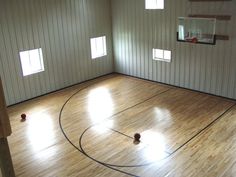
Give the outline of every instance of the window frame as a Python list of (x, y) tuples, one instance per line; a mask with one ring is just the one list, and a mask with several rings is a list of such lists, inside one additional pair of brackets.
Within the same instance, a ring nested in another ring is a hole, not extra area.
[[(169, 50), (157, 49), (153, 48), (153, 53), (152, 51), (153, 55), (153, 58), (152, 56), (153, 60), (158, 61), (171, 62), (172, 58), (172, 54), (171, 50)], [(157, 50), (158, 52), (162, 52), (162, 57), (159, 57), (155, 54), (157, 54)]]
[(165, 8), (165, 0), (145, 0), (145, 9), (148, 10), (153, 10), (157, 9), (162, 10)]
[[(24, 77), (27, 76), (31, 75), (45, 71), (43, 56), (42, 48), (35, 48), (37, 49), (33, 49), (21, 51), (20, 50), (19, 55), (21, 66), (22, 74)], [(33, 69), (37, 67), (33, 66), (33, 58), (36, 59), (38, 59), (37, 63), (39, 63), (38, 68), (40, 69)], [(37, 58), (33, 57), (33, 52), (37, 52), (38, 54)], [(26, 61), (27, 60), (29, 61)]]
[[(90, 38), (90, 43), (91, 53), (91, 57), (93, 60), (99, 58), (106, 56), (107, 56), (107, 51), (106, 36), (104, 35), (105, 36), (93, 37), (95, 38)], [(102, 48), (102, 51), (98, 51), (99, 49), (99, 47), (96, 46), (100, 43), (101, 44), (102, 42), (102, 47), (100, 47), (101, 50)], [(102, 41), (99, 41), (100, 40)]]

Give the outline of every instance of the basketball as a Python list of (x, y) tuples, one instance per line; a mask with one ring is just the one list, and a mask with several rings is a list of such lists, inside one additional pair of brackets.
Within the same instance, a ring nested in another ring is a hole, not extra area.
[(140, 141), (141, 135), (139, 133), (135, 133), (134, 136), (135, 141)]
[(26, 119), (26, 114), (22, 113), (24, 114), (21, 114), (21, 119), (24, 120)]

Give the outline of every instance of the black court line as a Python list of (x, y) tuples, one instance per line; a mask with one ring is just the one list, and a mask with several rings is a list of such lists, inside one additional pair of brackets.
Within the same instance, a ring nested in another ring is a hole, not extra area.
[[(75, 146), (70, 140), (65, 133), (61, 124), (61, 116), (64, 108), (71, 98), (81, 91), (91, 86), (92, 85), (89, 85), (85, 87), (81, 89), (80, 89), (76, 92), (70, 97), (68, 99), (61, 108), (59, 116), (59, 120), (60, 128), (63, 134), (70, 144), (87, 157), (96, 162), (113, 170), (132, 176), (136, 176), (136, 175), (126, 172), (122, 170), (116, 169), (119, 167), (140, 167), (150, 165), (155, 163), (157, 162), (153, 162), (139, 165), (133, 165), (127, 166), (110, 164), (99, 161), (96, 159), (88, 155), (84, 150), (82, 146), (82, 138), (86, 131), (92, 127), (96, 125), (96, 124), (89, 127), (84, 130), (79, 139), (80, 150), (77, 146)], [(162, 159), (157, 161), (158, 162), (168, 158), (173, 155), (182, 148), (199, 135), (207, 129), (213, 125), (229, 111), (235, 106), (236, 106), (236, 103), (235, 103), (227, 109), (219, 116), (206, 126), (189, 139), (166, 157)], [(136, 106), (145, 102), (153, 98), (170, 90), (172, 90), (172, 88), (169, 89), (163, 92), (157, 94), (141, 102), (127, 108), (121, 111), (120, 111), (109, 117), (104, 119), (104, 120), (109, 119)], [(132, 138), (130, 136), (116, 130), (110, 129), (121, 134), (127, 137)], [(97, 84), (95, 83), (96, 84), (91, 84), (93, 85)]]
[(71, 145), (80, 152), (92, 160), (108, 168), (119, 172), (127, 175), (135, 177), (140, 177), (138, 176), (133, 174), (117, 169), (113, 167), (108, 166), (105, 164), (101, 162), (97, 161), (97, 160), (90, 157), (83, 153), (83, 151), (82, 151), (75, 145), (73, 143), (67, 136), (63, 129), (61, 122), (61, 118), (62, 112), (65, 106), (69, 101), (72, 97), (82, 90), (87, 88), (89, 86), (85, 87), (82, 89), (81, 89), (75, 93), (70, 97), (69, 98), (64, 104), (61, 109), (59, 115), (59, 125), (62, 132), (64, 136)]
[[(76, 146), (73, 143), (67, 136), (63, 129), (61, 122), (62, 113), (67, 103), (77, 94), (83, 90), (84, 90), (93, 85), (97, 84), (98, 83), (94, 83), (90, 85), (88, 85), (80, 89), (73, 94), (66, 100), (61, 109), (59, 115), (59, 125), (62, 132), (64, 136), (70, 144), (80, 152), (92, 160), (106, 167), (119, 172), (127, 175), (132, 176), (139, 177), (139, 176), (123, 171), (115, 168), (97, 160), (91, 157), (86, 154)], [(127, 110), (132, 108), (149, 100), (157, 96), (170, 90), (172, 89), (170, 88), (147, 99), (141, 102), (127, 108), (121, 111), (120, 111), (109, 117), (104, 119), (109, 119)]]
[(235, 106), (236, 106), (236, 103), (234, 104), (227, 109), (219, 116), (211, 122), (197, 133), (193, 136), (187, 141), (184, 143), (171, 153), (171, 155), (175, 154), (179, 149), (180, 151), (180, 149), (191, 141), (203, 132), (212, 126), (218, 121), (226, 114)]
[[(229, 111), (235, 106), (236, 106), (236, 104), (234, 104), (227, 109), (219, 116), (211, 122), (198, 132), (185, 142), (172, 152), (170, 153), (166, 152), (168, 155), (162, 159), (156, 161), (143, 164), (135, 165), (121, 165), (111, 164), (99, 161), (102, 163), (106, 164), (107, 166), (125, 168), (141, 167), (150, 165), (155, 163), (160, 162), (168, 158), (173, 155), (183, 147), (186, 145), (195, 138), (203, 132), (210, 127), (215, 123)], [(91, 126), (84, 130), (84, 131), (81, 135), (79, 140), (79, 144), (80, 148), (85, 155), (92, 158), (94, 157), (89, 156), (83, 148), (82, 144), (82, 140), (83, 136), (89, 129), (93, 127), (94, 126)], [(119, 133), (127, 137), (131, 137), (123, 133), (116, 130), (114, 130), (114, 131)], [(112, 128), (111, 130), (113, 130)]]
[[(128, 135), (126, 135), (126, 134), (114, 129), (108, 127), (106, 127), (112, 131), (127, 137), (134, 140), (134, 137), (132, 137)], [(162, 152), (166, 152), (165, 153), (170, 155), (172, 153), (165, 151)], [(143, 141), (139, 142), (147, 146), (149, 146), (149, 144), (145, 144), (141, 142)]]
[(181, 89), (195, 92), (203, 94), (205, 94), (219, 98), (226, 99), (232, 101), (234, 101), (235, 103), (236, 99), (227, 97), (214, 94), (201, 91), (193, 89), (180, 86), (170, 84), (158, 81), (148, 79), (144, 78), (142, 78), (135, 76), (122, 73), (117, 72), (113, 72), (113, 73), (110, 74), (117, 74), (123, 76), (130, 77), (128, 78), (133, 78), (139, 80), (148, 81), (153, 83), (160, 84), (165, 86), (169, 86), (169, 87)]
[[(98, 161), (102, 163), (108, 165), (106, 166), (117, 167), (129, 168), (140, 167), (147, 166), (153, 164), (157, 162), (157, 161), (149, 162), (149, 163), (134, 165), (119, 165), (107, 163), (97, 160), (95, 161)], [(82, 140), (84, 135), (87, 131), (93, 127), (94, 126), (89, 126), (91, 127), (86, 128), (81, 135), (79, 139), (79, 146), (81, 150), (86, 156), (91, 158), (94, 159), (93, 157), (87, 154), (82, 145)], [(120, 134), (133, 139), (133, 138), (127, 135), (116, 130), (114, 131)], [(171, 154), (167, 153), (168, 154), (165, 158), (158, 160), (159, 161), (158, 162), (168, 157), (169, 157), (169, 155)], [(109, 129), (112, 130), (114, 129)]]

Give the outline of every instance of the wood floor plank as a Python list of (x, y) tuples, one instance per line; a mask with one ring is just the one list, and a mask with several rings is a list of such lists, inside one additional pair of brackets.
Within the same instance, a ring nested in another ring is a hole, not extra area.
[[(233, 176), (236, 169), (236, 148), (235, 144), (236, 116), (236, 107), (226, 111), (236, 103), (234, 101), (210, 95), (160, 84), (117, 74), (113, 74), (94, 80), (11, 107), (8, 110), (12, 126), (13, 134), (9, 139), (9, 143), (15, 170), (17, 176), (57, 176), (61, 177), (68, 176), (110, 176), (114, 177), (127, 176), (179, 176)], [(141, 142), (135, 145), (132, 138), (135, 132), (142, 133)], [(161, 156), (161, 152), (164, 159), (144, 166), (129, 167), (131, 165), (143, 164), (148, 163)], [(20, 113), (27, 113), (27, 119), (24, 123), (20, 121)], [(221, 118), (205, 130), (205, 128), (221, 115), (225, 113)], [(61, 127), (73, 146), (67, 141), (62, 132)], [(60, 118), (61, 128), (58, 120), (62, 106), (64, 105)], [(123, 166), (127, 167), (107, 166), (106, 163)], [(83, 149), (90, 158), (83, 154)], [(74, 94), (70, 100), (67, 99)], [(191, 139), (196, 134), (198, 135)]]
[(215, 124), (208, 129), (174, 155), (159, 169), (151, 175), (170, 176), (195, 176), (193, 177), (202, 176), (210, 176), (208, 177), (223, 176), (231, 177), (235, 176), (235, 164), (236, 146), (235, 142), (236, 138), (235, 136), (236, 130), (236, 106)]

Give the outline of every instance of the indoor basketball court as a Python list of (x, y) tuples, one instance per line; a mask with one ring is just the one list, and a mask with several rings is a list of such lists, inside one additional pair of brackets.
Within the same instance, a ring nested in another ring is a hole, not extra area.
[(0, 177), (167, 177), (236, 177), (236, 29), (236, 0), (62, 0), (0, 0)]
[[(117, 74), (112, 74), (87, 82), (83, 84), (30, 101), (10, 108), (10, 116), (14, 120), (12, 126), (13, 130), (18, 135), (8, 140), (15, 145), (21, 138), (27, 146), (19, 145), (11, 148), (13, 153), (19, 151), (20, 146), (22, 153), (13, 155), (13, 160), (17, 166), (26, 166), (22, 170), (22, 176), (32, 176), (37, 173), (37, 169), (46, 169), (41, 175), (58, 176), (63, 173), (78, 176), (180, 176), (199, 176), (219, 174), (225, 175), (233, 170), (235, 159), (233, 155), (236, 151), (234, 142), (236, 107), (235, 101), (198, 92)], [(28, 120), (23, 124), (18, 121), (18, 115), (23, 111), (28, 113)], [(134, 133), (139, 133), (141, 137), (139, 143), (134, 142)], [(27, 144), (28, 140), (24, 137), (32, 138), (34, 144)], [(41, 165), (40, 160), (44, 161), (46, 157), (50, 162)], [(216, 156), (216, 152), (222, 155)], [(228, 165), (229, 169), (223, 169)], [(22, 128), (26, 131), (21, 132)], [(57, 169), (52, 170), (53, 166)], [(28, 171), (29, 167), (33, 169)]]

